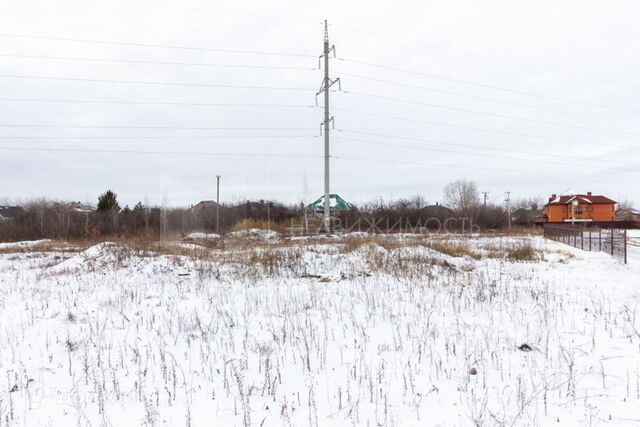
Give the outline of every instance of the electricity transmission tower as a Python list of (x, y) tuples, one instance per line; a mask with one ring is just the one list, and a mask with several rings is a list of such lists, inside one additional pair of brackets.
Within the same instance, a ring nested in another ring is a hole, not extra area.
[(483, 205), (484, 206), (486, 206), (487, 202), (487, 200), (489, 192), (482, 192), (484, 198)]
[(219, 206), (220, 200), (220, 181), (221, 175), (217, 175), (216, 177), (217, 181), (216, 188), (216, 233), (219, 233), (219, 216), (220, 204)]
[(316, 97), (324, 92), (324, 120), (321, 125), (324, 129), (324, 191), (323, 228), (326, 233), (330, 233), (331, 228), (330, 207), (330, 144), (329, 140), (330, 136), (330, 122), (334, 121), (329, 109), (330, 99), (330, 88), (337, 82), (340, 88), (340, 78), (333, 80), (329, 77), (329, 57), (332, 52), (335, 58), (335, 46), (330, 46), (329, 42), (327, 21), (325, 19), (324, 44), (323, 54), (319, 58), (321, 63), (324, 58), (324, 78), (319, 91), (317, 92)]
[(506, 194), (506, 198), (505, 201), (507, 205), (508, 221), (508, 228), (510, 231), (511, 227), (511, 201), (510, 196), (511, 192), (509, 191), (504, 194)]

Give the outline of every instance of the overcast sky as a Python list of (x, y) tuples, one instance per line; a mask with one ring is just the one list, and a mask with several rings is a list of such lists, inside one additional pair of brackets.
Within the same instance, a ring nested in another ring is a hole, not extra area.
[(331, 62), (331, 77), (341, 77), (342, 91), (331, 92), (335, 129), (332, 133), (332, 190), (351, 202), (421, 195), (431, 202), (441, 200), (443, 185), (459, 178), (474, 179), (491, 200), (501, 203), (507, 190), (516, 198), (591, 191), (640, 205), (640, 149), (640, 58), (638, 52), (640, 4), (636, 1), (406, 1), (383, 2), (359, 1), (185, 1), (0, 0), (0, 200), (19, 201), (37, 197), (95, 202), (99, 192), (114, 189), (124, 205), (141, 201), (151, 204), (187, 205), (215, 197), (215, 175), (222, 175), (222, 201), (262, 198), (290, 202), (316, 199), (323, 192), (321, 123), (322, 98), (316, 108), (315, 96), (323, 76), (316, 59), (322, 52), (324, 18), (328, 19), (331, 43), (336, 45), (337, 58)]

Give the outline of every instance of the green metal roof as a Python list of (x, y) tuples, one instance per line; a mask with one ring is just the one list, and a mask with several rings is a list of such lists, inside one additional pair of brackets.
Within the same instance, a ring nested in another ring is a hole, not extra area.
[[(341, 197), (337, 194), (330, 194), (330, 208), (331, 212), (337, 212), (346, 211), (354, 208), (354, 205), (346, 201)], [(323, 195), (311, 204), (307, 205), (307, 209), (317, 212), (322, 212), (324, 209), (324, 195)]]

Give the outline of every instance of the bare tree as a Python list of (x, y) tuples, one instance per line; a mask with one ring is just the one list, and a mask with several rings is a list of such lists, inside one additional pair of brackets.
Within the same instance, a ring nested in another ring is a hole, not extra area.
[(444, 199), (451, 209), (455, 210), (458, 213), (467, 216), (472, 214), (480, 204), (480, 198), (477, 185), (474, 181), (463, 179), (461, 179), (446, 185), (444, 189)]
[(620, 199), (617, 203), (617, 210), (619, 210), (623, 211), (633, 209), (633, 206), (631, 202), (627, 199)]
[(620, 199), (616, 206), (616, 220), (635, 220), (637, 215), (634, 215), (633, 210), (634, 210), (633, 205), (628, 199)]

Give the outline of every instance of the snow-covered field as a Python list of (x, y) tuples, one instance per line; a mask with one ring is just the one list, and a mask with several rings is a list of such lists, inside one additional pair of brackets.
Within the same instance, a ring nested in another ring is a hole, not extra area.
[(640, 247), (640, 230), (629, 230), (627, 232), (628, 234), (628, 238), (629, 244), (633, 246)]
[(213, 248), (197, 245), (211, 236), (191, 236), (188, 242), (134, 250), (120, 244), (106, 243), (84, 248), (44, 241), (0, 246), (0, 426), (38, 426), (315, 426), (640, 425), (640, 247), (631, 247), (628, 266), (602, 253), (588, 253), (537, 237), (367, 237), (282, 240), (272, 234), (247, 236), (237, 235)]

